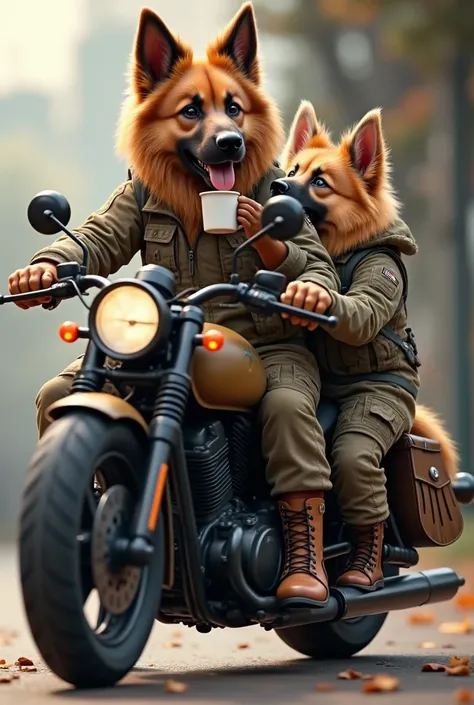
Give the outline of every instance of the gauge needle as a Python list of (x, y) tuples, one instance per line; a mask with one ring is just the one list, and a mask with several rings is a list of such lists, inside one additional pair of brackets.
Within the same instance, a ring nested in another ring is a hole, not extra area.
[(156, 325), (156, 323), (148, 321), (140, 321), (132, 320), (124, 318), (117, 318), (116, 320), (121, 322), (125, 322), (132, 326), (137, 324), (144, 325)]

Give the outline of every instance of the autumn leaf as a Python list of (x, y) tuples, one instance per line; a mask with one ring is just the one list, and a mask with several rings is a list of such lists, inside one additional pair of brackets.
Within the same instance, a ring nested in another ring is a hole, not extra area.
[(164, 644), (164, 648), (169, 649), (182, 647), (182, 643), (178, 641), (169, 641)]
[(433, 623), (435, 620), (435, 613), (428, 611), (422, 611), (418, 612), (415, 612), (409, 615), (408, 622), (412, 625), (423, 625)]
[(465, 665), (458, 665), (450, 667), (450, 666), (446, 667), (446, 672), (448, 676), (470, 676), (471, 670), (469, 666)]
[(474, 699), (473, 692), (468, 689), (463, 688), (456, 691), (455, 696), (455, 703), (473, 703)]
[(12, 674), (0, 674), (0, 684), (2, 684), (11, 683), (14, 679)]
[(173, 632), (171, 635), (173, 639), (182, 639), (183, 635), (183, 631), (181, 630), (175, 630), (177, 631), (173, 631)]
[(445, 672), (447, 667), (447, 666), (442, 664), (436, 663), (424, 663), (421, 670), (423, 672)]
[(371, 681), (365, 683), (362, 687), (362, 692), (366, 693), (387, 692), (391, 692), (399, 689), (400, 683), (399, 679), (383, 674), (375, 676)]
[(347, 670), (339, 673), (337, 677), (339, 678), (337, 679), (350, 680), (354, 680), (361, 679), (363, 674), (352, 669)]
[(437, 644), (434, 642), (428, 641), (424, 641), (417, 645), (421, 648), (428, 649), (432, 649), (436, 648)]
[(316, 691), (321, 692), (330, 692), (335, 690), (335, 688), (334, 684), (330, 683), (318, 683), (316, 686)]
[(32, 666), (34, 665), (33, 661), (28, 658), (24, 657), (19, 657), (15, 664), (16, 665), (21, 667), (22, 666)]
[(452, 649), (456, 648), (455, 644), (449, 643), (445, 643), (447, 644), (442, 644), (441, 647), (443, 649)]
[(26, 665), (24, 666), (20, 666), (20, 671), (23, 672), (37, 672), (37, 670), (36, 666), (32, 665)]
[(461, 622), (449, 622), (441, 623), (438, 627), (438, 632), (445, 634), (466, 634), (470, 632), (472, 628), (471, 620), (467, 617)]
[(474, 611), (474, 594), (470, 593), (460, 593), (456, 598), (454, 602), (457, 608), (464, 610), (470, 611), (470, 610)]
[(2, 661), (0, 664), (0, 670), (7, 670), (11, 668), (11, 664), (7, 664), (4, 659)]
[(465, 665), (469, 667), (471, 667), (471, 661), (470, 657), (463, 657), (453, 656), (453, 658), (452, 656), (448, 665), (450, 667), (461, 665)]
[(246, 649), (250, 647), (250, 644), (244, 642), (237, 644), (237, 648), (241, 650)]
[(183, 693), (187, 691), (189, 687), (189, 685), (180, 681), (178, 681), (171, 679), (165, 681), (163, 689), (165, 693)]

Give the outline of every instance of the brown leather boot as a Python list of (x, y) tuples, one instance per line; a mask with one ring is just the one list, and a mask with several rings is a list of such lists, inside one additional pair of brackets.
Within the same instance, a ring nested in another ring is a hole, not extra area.
[(278, 505), (283, 526), (285, 549), (285, 562), (280, 584), (276, 594), (278, 599), (288, 606), (325, 606), (329, 598), (328, 580), (323, 561), (323, 519), (325, 504), (322, 492), (311, 491), (290, 493), (278, 497)]
[(366, 527), (352, 527), (352, 538), (354, 545), (345, 571), (336, 582), (336, 586), (347, 587), (353, 587), (370, 592), (384, 587), (384, 580), (382, 566), (382, 555), (384, 532), (384, 522), (375, 525)]

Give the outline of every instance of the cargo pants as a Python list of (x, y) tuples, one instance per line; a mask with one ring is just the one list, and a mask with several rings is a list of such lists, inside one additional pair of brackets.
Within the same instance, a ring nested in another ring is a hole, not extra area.
[(369, 526), (385, 521), (389, 515), (386, 488), (386, 478), (382, 465), (384, 457), (397, 440), (405, 433), (410, 431), (414, 422), (416, 403), (412, 395), (403, 388), (390, 384), (365, 381), (349, 385), (328, 385), (323, 387), (323, 395), (339, 404), (340, 412), (334, 434), (331, 452), (332, 479), (342, 518), (347, 523), (354, 526)]
[[(319, 370), (313, 356), (303, 345), (280, 344), (264, 346), (258, 350), (267, 374), (267, 390), (260, 404), (259, 417), (262, 434), (262, 454), (266, 464), (266, 472), (273, 496), (304, 490), (326, 491), (331, 489), (330, 468), (325, 455), (325, 444), (322, 430), (316, 419), (316, 410), (319, 402), (320, 388)], [(50, 424), (46, 411), (50, 404), (68, 395), (75, 374), (83, 363), (81, 357), (70, 365), (59, 375), (46, 383), (41, 389), (36, 399), (38, 431), (40, 438)], [(105, 384), (104, 391), (117, 395), (117, 390), (110, 384)]]

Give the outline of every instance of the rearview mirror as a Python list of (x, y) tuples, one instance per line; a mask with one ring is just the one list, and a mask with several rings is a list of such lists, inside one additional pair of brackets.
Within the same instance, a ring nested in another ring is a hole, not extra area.
[(268, 235), (273, 239), (284, 241), (292, 239), (299, 234), (304, 224), (305, 213), (303, 208), (299, 201), (292, 197), (284, 195), (279, 195), (269, 199), (265, 205), (262, 212), (262, 227), (266, 227), (273, 222), (273, 227), (268, 231)]
[(71, 210), (69, 202), (62, 194), (51, 190), (47, 190), (39, 193), (32, 199), (29, 205), (27, 213), (28, 220), (30, 224), (37, 232), (47, 235), (55, 235), (63, 229), (49, 216), (54, 216), (63, 226), (67, 226), (71, 216)]

